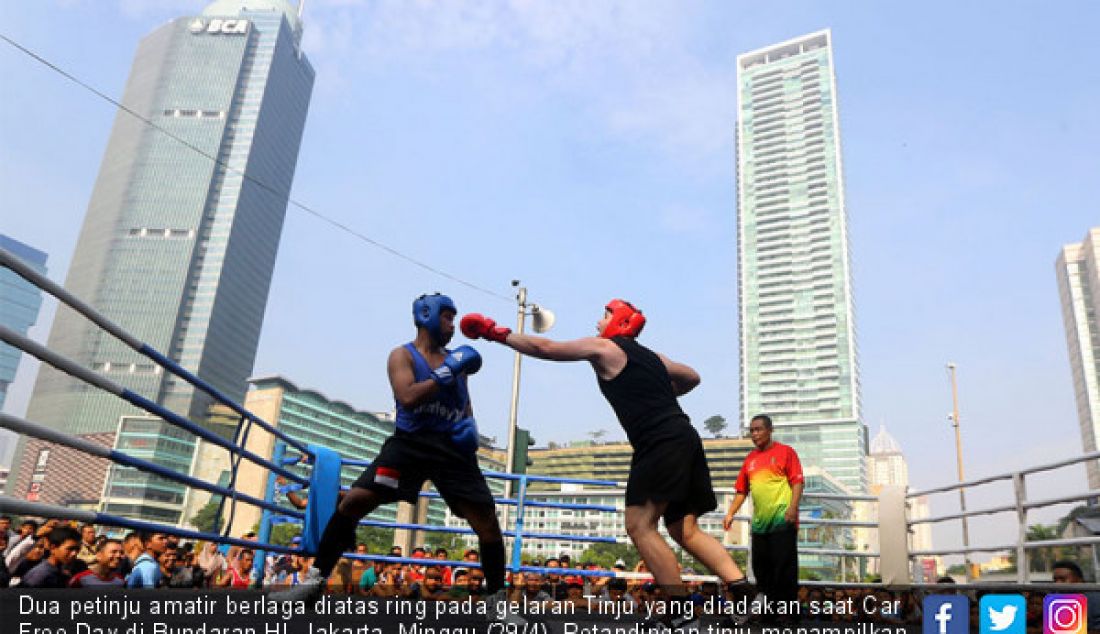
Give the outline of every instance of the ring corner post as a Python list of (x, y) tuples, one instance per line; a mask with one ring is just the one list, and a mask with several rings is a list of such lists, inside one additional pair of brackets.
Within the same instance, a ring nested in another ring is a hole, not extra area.
[(516, 508), (511, 562), (510, 563), (510, 569), (513, 574), (519, 573), (522, 563), (522, 545), (524, 522), (525, 501), (527, 485), (527, 476), (521, 473), (518, 477), (519, 486), (516, 498)]

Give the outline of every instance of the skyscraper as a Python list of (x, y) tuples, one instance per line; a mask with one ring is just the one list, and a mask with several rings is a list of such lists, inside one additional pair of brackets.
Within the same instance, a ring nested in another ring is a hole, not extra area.
[[(198, 16), (180, 17), (160, 27), (140, 42), (121, 102), (153, 125), (120, 110), (116, 118), (65, 284), (66, 288), (135, 336), (151, 345), (234, 399), (242, 400), (253, 364), (315, 74), (300, 48), (302, 28), (300, 13), (285, 0), (215, 0)], [(67, 308), (60, 308), (49, 338), (48, 347), (196, 421), (205, 416), (211, 401), (182, 380), (166, 376), (154, 365)], [(116, 432), (123, 416), (143, 414), (122, 400), (95, 390), (59, 372), (42, 367), (27, 418), (77, 434)], [(169, 521), (181, 494), (134, 472), (126, 490), (106, 493), (133, 499), (131, 506), (110, 511)], [(43, 501), (58, 502), (46, 478), (41, 487)], [(26, 456), (14, 481), (25, 478), (31, 456)], [(147, 512), (153, 498), (161, 506), (155, 514)]]
[(870, 484), (877, 485), (908, 486), (909, 482), (909, 472), (907, 462), (896, 440), (886, 431), (885, 426), (881, 426), (878, 434), (871, 440), (868, 457), (870, 474), (869, 475)]
[[(30, 327), (36, 322), (42, 300), (42, 294), (39, 289), (7, 268), (0, 268), (0, 324), (25, 335)], [(47, 254), (0, 233), (0, 248), (13, 254), (39, 273), (46, 274)], [(14, 379), (21, 356), (22, 351), (0, 341), (0, 411), (5, 403), (8, 388)], [(7, 452), (0, 450), (0, 463)]]
[(805, 464), (818, 465), (854, 492), (865, 491), (867, 439), (861, 415), (836, 86), (830, 30), (823, 30), (738, 56), (738, 235), (740, 327), (741, 424), (745, 427), (753, 414), (764, 413), (773, 416), (778, 439), (796, 445)]
[[(24, 335), (37, 320), (42, 301), (42, 294), (40, 290), (7, 268), (0, 268), (0, 324)], [(8, 389), (15, 378), (21, 358), (22, 351), (0, 341), (0, 411), (4, 410)], [(10, 252), (40, 273), (46, 274), (47, 254), (0, 233), (0, 248)], [(6, 430), (0, 430), (0, 465), (7, 465), (18, 436)]]
[[(1056, 269), (1079, 420), (1083, 449), (1087, 453), (1097, 451), (1100, 434), (1100, 343), (1100, 227), (1089, 229), (1083, 242), (1064, 246), (1057, 260)], [(1100, 489), (1100, 463), (1089, 460), (1086, 464), (1089, 489)]]
[[(910, 483), (908, 465), (899, 444), (886, 430), (884, 425), (870, 442), (868, 458), (870, 491), (872, 495), (878, 495), (884, 486), (895, 486), (908, 487)], [(910, 534), (910, 551), (924, 551), (933, 550), (931, 523), (922, 523), (911, 527)], [(928, 496), (919, 496), (908, 501), (909, 520), (924, 519), (930, 516), (930, 510)], [(871, 551), (880, 551), (880, 540), (877, 530), (861, 528), (856, 530), (858, 543), (866, 543)], [(918, 563), (925, 569), (925, 559), (930, 559), (929, 568), (934, 571), (939, 567), (939, 558), (922, 558)], [(880, 559), (870, 559), (870, 571), (875, 574), (880, 573)], [(877, 511), (865, 507), (868, 512), (860, 520), (873, 521), (877, 518)]]

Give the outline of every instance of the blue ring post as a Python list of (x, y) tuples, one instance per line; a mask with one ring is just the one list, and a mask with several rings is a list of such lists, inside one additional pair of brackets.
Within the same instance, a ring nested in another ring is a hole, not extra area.
[(522, 541), (524, 521), (524, 514), (527, 479), (526, 475), (520, 475), (518, 479), (519, 483), (519, 489), (517, 495), (515, 530), (510, 567), (513, 574), (518, 574), (522, 565), (521, 557), (522, 549)]
[[(258, 541), (265, 544), (270, 542), (270, 537), (272, 530), (272, 524), (271, 520), (272, 514), (270, 510), (264, 508), (259, 525)], [(257, 551), (257, 555), (254, 559), (254, 565), (253, 569), (262, 588), (265, 573), (266, 551)], [(276, 473), (269, 471), (264, 500), (270, 503), (274, 503)], [(276, 440), (272, 460), (277, 464), (281, 464), (285, 454), (286, 444)]]

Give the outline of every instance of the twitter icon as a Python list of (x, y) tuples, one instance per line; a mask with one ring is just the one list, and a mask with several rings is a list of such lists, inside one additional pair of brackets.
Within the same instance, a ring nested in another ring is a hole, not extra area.
[(994, 633), (999, 634), (1026, 634), (1026, 600), (1022, 595), (990, 594), (980, 598), (979, 608), (980, 634)]

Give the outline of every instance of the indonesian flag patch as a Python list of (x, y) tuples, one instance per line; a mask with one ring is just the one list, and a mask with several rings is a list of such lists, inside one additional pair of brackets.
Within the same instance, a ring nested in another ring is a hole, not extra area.
[(386, 467), (377, 467), (374, 480), (377, 483), (394, 489), (398, 488), (400, 474), (398, 470)]

